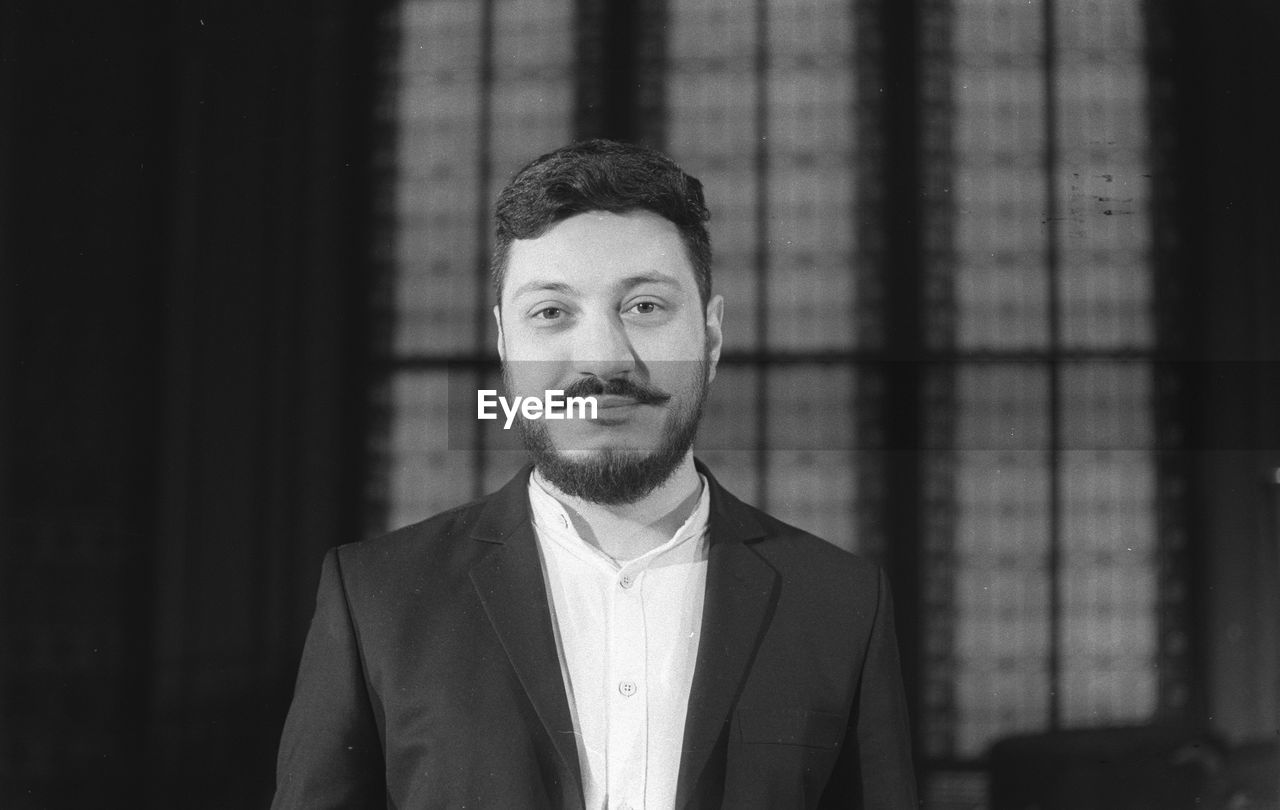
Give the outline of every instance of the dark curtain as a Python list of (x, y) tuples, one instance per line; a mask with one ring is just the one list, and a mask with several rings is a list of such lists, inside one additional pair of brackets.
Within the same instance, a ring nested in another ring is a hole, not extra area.
[(7, 807), (260, 807), (270, 796), (274, 753), (324, 548), (358, 538), (367, 266), (379, 4), (341, 0), (265, 4), (223, 0), (217, 3), (4, 4), (0, 19), (0, 537), (0, 805)]

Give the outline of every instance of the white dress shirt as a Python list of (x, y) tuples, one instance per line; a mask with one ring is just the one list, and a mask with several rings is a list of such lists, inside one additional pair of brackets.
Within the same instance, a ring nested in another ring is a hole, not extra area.
[(709, 489), (701, 475), (701, 496), (692, 514), (667, 542), (635, 559), (619, 563), (582, 539), (561, 504), (550, 494), (536, 472), (530, 477), (529, 498), (553, 617), (560, 660), (575, 731), (587, 810), (667, 810), (674, 806), (688, 701), (698, 649), (707, 569)]

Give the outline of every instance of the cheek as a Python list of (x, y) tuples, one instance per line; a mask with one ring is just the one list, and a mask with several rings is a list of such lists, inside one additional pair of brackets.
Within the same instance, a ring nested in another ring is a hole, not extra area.
[(549, 388), (555, 386), (550, 385), (554, 378), (553, 370), (548, 363), (530, 359), (513, 359), (509, 353), (505, 366), (505, 377), (513, 392), (522, 395), (539, 394)]
[(506, 357), (503, 363), (504, 376), (510, 393), (525, 396), (543, 396), (546, 390), (563, 390), (573, 378), (570, 366), (564, 357), (551, 353), (532, 351), (530, 344), (525, 343), (514, 350), (509, 341), (506, 348)]
[(550, 360), (556, 357), (559, 342), (541, 330), (534, 329), (524, 324), (506, 323), (503, 330), (503, 345), (507, 360), (528, 361)]
[(686, 399), (693, 396), (698, 389), (704, 386), (705, 364), (702, 360), (682, 359), (654, 363), (650, 365), (652, 381), (659, 387), (670, 393)]
[(691, 319), (683, 319), (678, 322), (665, 325), (662, 329), (649, 331), (638, 330), (632, 334), (632, 345), (640, 356), (655, 361), (669, 361), (673, 362), (700, 361), (706, 357), (707, 335), (705, 325), (702, 321)]

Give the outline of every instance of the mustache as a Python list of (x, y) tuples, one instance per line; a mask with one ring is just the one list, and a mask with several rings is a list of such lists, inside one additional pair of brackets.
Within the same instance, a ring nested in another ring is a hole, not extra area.
[(610, 396), (619, 396), (629, 398), (646, 405), (662, 405), (671, 399), (671, 394), (646, 382), (625, 377), (619, 377), (605, 380), (595, 376), (580, 377), (565, 387), (564, 391), (565, 397)]

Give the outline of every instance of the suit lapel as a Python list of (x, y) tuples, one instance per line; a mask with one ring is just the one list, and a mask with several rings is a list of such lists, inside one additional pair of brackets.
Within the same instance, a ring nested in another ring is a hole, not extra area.
[(493, 544), (493, 549), (471, 569), (471, 578), (487, 614), (518, 677), (553, 744), (572, 787), (567, 793), (577, 795), (581, 806), (581, 775), (573, 725), (560, 667), (560, 663), (534, 531), (528, 515), (527, 488), (528, 468), (490, 499), (471, 534), (476, 541)]
[[(766, 533), (749, 508), (722, 489), (701, 463), (697, 467), (707, 478), (711, 490), (710, 545), (701, 635), (687, 713), (683, 752), (678, 779), (676, 808), (684, 808), (695, 796), (699, 782), (712, 760), (772, 613), (779, 587), (779, 575), (749, 544)], [(471, 578), (488, 617), (520, 681), (549, 736), (581, 806), (581, 770), (538, 551), (528, 509), (527, 487), (528, 467), (487, 502), (470, 536), (494, 547), (472, 568)]]
[(711, 761), (770, 618), (778, 589), (778, 574), (747, 542), (766, 534), (747, 507), (723, 490), (703, 467), (699, 467), (711, 485), (710, 547), (701, 636), (687, 713), (682, 760), (678, 779), (676, 808), (683, 808), (696, 796), (698, 783)]

